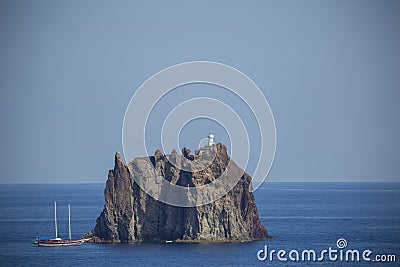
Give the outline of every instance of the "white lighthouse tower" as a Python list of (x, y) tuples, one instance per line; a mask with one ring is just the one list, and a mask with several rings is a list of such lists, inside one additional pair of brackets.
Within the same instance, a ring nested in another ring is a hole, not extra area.
[(208, 146), (212, 146), (214, 143), (214, 135), (210, 132), (208, 136)]

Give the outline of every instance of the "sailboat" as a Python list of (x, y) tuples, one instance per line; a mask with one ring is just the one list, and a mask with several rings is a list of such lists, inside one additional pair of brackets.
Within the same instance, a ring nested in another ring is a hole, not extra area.
[(71, 233), (70, 214), (70, 204), (68, 204), (68, 219), (69, 239), (65, 240), (59, 237), (58, 236), (57, 221), (57, 217), (56, 213), (57, 211), (56, 202), (54, 202), (54, 218), (55, 234), (55, 238), (42, 237), (38, 237), (34, 243), (38, 245), (39, 246), (45, 246), (49, 247), (58, 246), (70, 246), (81, 245), (87, 240), (83, 239), (74, 239), (74, 241), (71, 237)]

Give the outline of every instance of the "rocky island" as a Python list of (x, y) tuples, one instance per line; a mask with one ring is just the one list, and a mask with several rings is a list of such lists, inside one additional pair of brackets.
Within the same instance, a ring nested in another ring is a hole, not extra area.
[[(246, 241), (270, 238), (266, 229), (260, 222), (254, 197), (251, 191), (251, 177), (243, 171), (239, 180), (226, 195), (208, 204), (192, 207), (182, 207), (166, 204), (152, 197), (142, 190), (134, 178), (139, 175), (143, 178), (150, 173), (149, 166), (140, 162), (142, 158), (136, 158), (126, 166), (118, 151), (115, 156), (115, 168), (109, 171), (105, 189), (105, 207), (97, 219), (95, 228), (85, 236), (92, 237), (93, 242), (128, 242), (157, 241), (192, 242), (223, 242)], [(152, 168), (165, 179), (173, 184), (185, 187), (198, 187), (212, 182), (223, 172), (230, 160), (226, 148), (223, 144), (217, 143), (212, 145), (216, 152), (212, 162), (206, 169), (193, 172), (189, 172), (179, 169), (170, 162), (171, 158), (175, 160), (181, 156), (174, 150), (168, 157), (157, 150), (154, 155), (147, 158), (152, 164)], [(192, 161), (199, 157), (199, 153), (191, 155), (189, 149), (183, 148), (181, 157)], [(232, 167), (241, 170), (235, 163)]]

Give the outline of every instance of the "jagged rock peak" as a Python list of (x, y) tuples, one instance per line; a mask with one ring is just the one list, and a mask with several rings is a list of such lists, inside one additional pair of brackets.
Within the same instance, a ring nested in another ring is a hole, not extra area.
[(118, 150), (115, 155), (115, 166), (120, 166), (121, 168), (121, 166), (125, 165), (123, 160)]
[(160, 150), (161, 149), (157, 149), (154, 154), (155, 161), (157, 161), (161, 159), (163, 156), (164, 158), (164, 156)]
[(182, 149), (182, 154), (185, 158), (190, 159), (191, 159), (191, 155), (189, 154), (191, 154), (191, 150), (189, 148), (185, 147)]

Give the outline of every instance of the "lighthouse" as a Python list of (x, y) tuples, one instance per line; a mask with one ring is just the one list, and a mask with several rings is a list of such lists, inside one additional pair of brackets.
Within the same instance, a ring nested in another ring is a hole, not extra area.
[(210, 132), (208, 136), (208, 146), (212, 146), (214, 143), (214, 135)]

